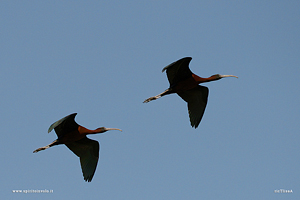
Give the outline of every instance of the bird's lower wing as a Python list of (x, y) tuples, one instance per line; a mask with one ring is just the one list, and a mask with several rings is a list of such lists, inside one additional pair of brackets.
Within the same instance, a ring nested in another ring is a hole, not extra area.
[(208, 95), (209, 91), (207, 87), (202, 86), (198, 85), (196, 88), (182, 92), (177, 93), (183, 100), (187, 102), (188, 106), (188, 110), (191, 126), (197, 128), (203, 116), (207, 103)]
[(84, 180), (90, 182), (92, 179), (94, 175), (97, 165), (99, 157), (99, 151), (100, 147), (98, 142), (94, 140), (89, 139), (86, 137), (80, 140), (66, 145), (71, 151), (79, 157), (80, 157), (80, 161), (83, 175), (84, 176)]

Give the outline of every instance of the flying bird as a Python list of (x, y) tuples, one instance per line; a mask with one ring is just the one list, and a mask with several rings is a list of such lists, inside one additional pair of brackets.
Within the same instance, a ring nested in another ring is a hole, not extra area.
[(237, 76), (231, 75), (224, 75), (216, 74), (211, 76), (207, 78), (203, 78), (198, 76), (191, 72), (189, 68), (189, 64), (192, 59), (191, 57), (186, 57), (172, 63), (164, 68), (163, 68), (162, 72), (166, 71), (167, 77), (170, 84), (169, 88), (162, 93), (147, 99), (142, 103), (147, 103), (153, 100), (155, 100), (161, 97), (169, 94), (176, 93), (185, 101), (187, 102), (188, 110), (190, 121), (192, 127), (197, 128), (203, 116), (207, 103), (208, 95), (209, 91), (207, 87), (198, 84), (202, 83), (218, 80), (222, 78), (229, 77), (234, 77), (238, 78)]
[(94, 175), (97, 165), (99, 157), (99, 151), (100, 147), (98, 142), (90, 139), (85, 136), (91, 134), (103, 133), (110, 130), (117, 130), (122, 131), (121, 129), (113, 128), (109, 128), (101, 127), (94, 130), (90, 130), (80, 125), (75, 122), (75, 117), (78, 113), (73, 113), (59, 120), (54, 123), (49, 127), (48, 132), (49, 133), (54, 129), (56, 133), (58, 138), (50, 144), (46, 146), (37, 149), (32, 152), (36, 153), (42, 150), (44, 150), (56, 145), (64, 144), (76, 155), (80, 158), (81, 167), (84, 178), (84, 180), (90, 182)]

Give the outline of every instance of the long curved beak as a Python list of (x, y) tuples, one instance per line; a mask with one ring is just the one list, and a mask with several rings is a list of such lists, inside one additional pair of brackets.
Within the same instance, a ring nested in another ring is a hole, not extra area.
[(117, 128), (105, 128), (106, 131), (113, 130), (118, 130), (122, 132), (122, 130)]
[(228, 77), (232, 77), (239, 78), (237, 76), (231, 75), (221, 75), (219, 76), (223, 78)]

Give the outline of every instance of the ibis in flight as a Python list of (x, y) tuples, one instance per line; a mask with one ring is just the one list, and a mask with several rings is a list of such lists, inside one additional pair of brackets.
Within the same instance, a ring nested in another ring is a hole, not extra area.
[(46, 146), (37, 149), (32, 153), (36, 153), (42, 150), (44, 150), (56, 145), (64, 144), (76, 155), (80, 158), (80, 161), (84, 180), (90, 182), (94, 175), (97, 165), (99, 157), (99, 151), (100, 147), (98, 142), (90, 139), (85, 136), (91, 134), (103, 133), (110, 130), (117, 130), (122, 131), (121, 129), (113, 128), (109, 128), (101, 127), (94, 130), (90, 130), (80, 125), (75, 122), (75, 117), (78, 113), (73, 113), (61, 119), (54, 123), (49, 127), (48, 132), (49, 133), (54, 129), (56, 133), (58, 138), (50, 144)]
[(203, 116), (207, 103), (208, 95), (209, 91), (207, 87), (198, 84), (202, 83), (219, 80), (219, 79), (227, 77), (234, 77), (238, 78), (237, 76), (231, 75), (224, 75), (216, 74), (211, 76), (207, 78), (203, 78), (198, 76), (191, 72), (189, 68), (189, 64), (192, 59), (191, 57), (186, 57), (172, 63), (164, 68), (163, 68), (162, 72), (166, 71), (167, 77), (170, 84), (169, 88), (162, 93), (147, 99), (143, 102), (146, 103), (155, 100), (161, 97), (169, 94), (176, 93), (185, 101), (187, 102), (188, 110), (190, 121), (192, 127), (197, 128)]

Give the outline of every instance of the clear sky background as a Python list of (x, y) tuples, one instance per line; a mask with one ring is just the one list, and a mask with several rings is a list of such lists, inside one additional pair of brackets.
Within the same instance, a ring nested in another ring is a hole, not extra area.
[[(121, 1), (111, 0), (107, 1), (2, 1), (0, 11), (1, 34), (0, 43), (0, 70), (1, 176), (1, 199), (87, 199), (124, 200), (141, 199), (145, 200), (160, 199), (220, 199), (224, 200), (241, 199), (300, 199), (299, 123), (300, 111), (299, 107), (300, 95), (299, 83), (300, 65), (300, 1), (264, 1), (166, 1), (139, 1), (135, 0)], [(189, 67), (197, 75), (205, 77), (218, 73), (237, 75), (240, 79), (228, 78), (205, 84), (210, 90), (208, 104), (202, 121), (196, 130), (190, 126), (186, 104), (176, 93), (146, 104), (141, 103), (147, 98), (163, 92), (169, 85), (165, 73), (160, 73), (163, 67), (185, 56), (193, 57)], [(92, 182), (88, 183), (83, 180), (79, 159), (63, 144), (35, 154), (31, 152), (37, 148), (47, 145), (57, 138), (54, 132), (47, 134), (48, 127), (59, 119), (74, 112), (78, 113), (76, 121), (87, 128), (94, 129), (102, 126), (120, 128), (124, 132), (112, 131), (89, 137), (101, 143), (100, 159)], [(53, 190), (53, 194), (15, 194), (11, 190)], [(292, 190), (293, 194), (277, 194), (273, 191), (281, 189)]]

